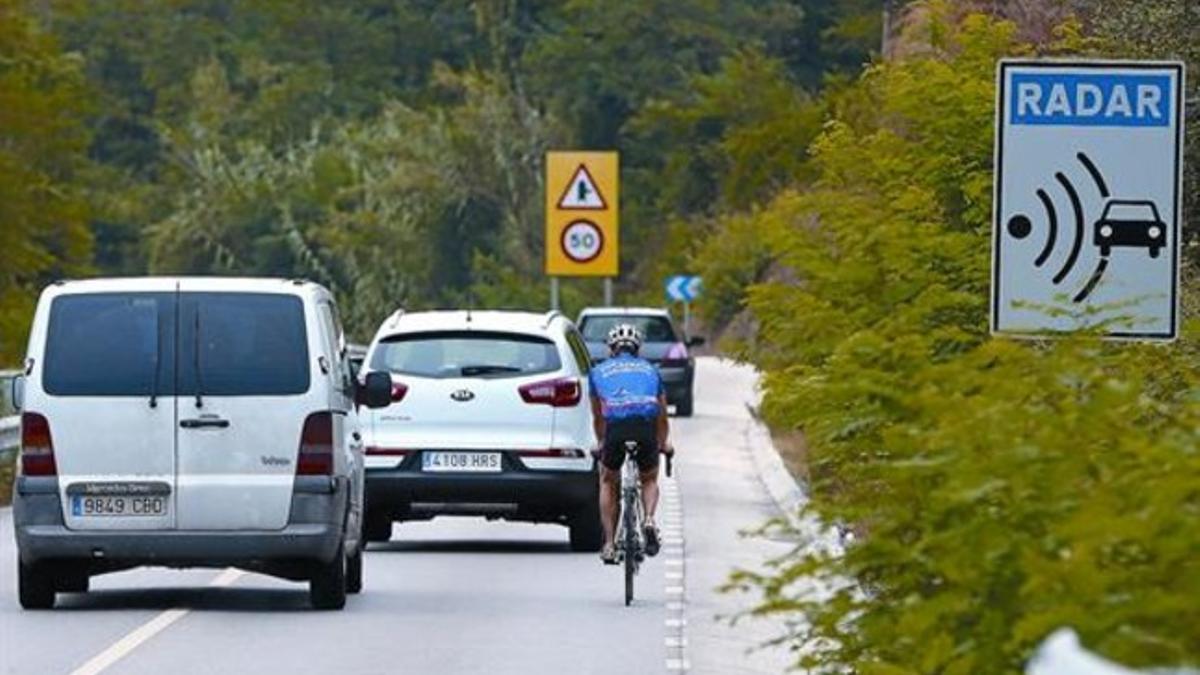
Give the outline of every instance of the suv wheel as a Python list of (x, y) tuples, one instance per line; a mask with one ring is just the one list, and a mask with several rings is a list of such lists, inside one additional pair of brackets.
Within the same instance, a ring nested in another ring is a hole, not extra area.
[(339, 546), (333, 559), (327, 563), (318, 563), (310, 580), (310, 600), (313, 607), (320, 610), (339, 610), (345, 607), (347, 587), (347, 561), (343, 541)]
[(597, 552), (601, 549), (603, 542), (603, 532), (600, 520), (600, 516), (598, 503), (594, 503), (575, 514), (569, 521), (570, 543), (571, 550), (577, 552)]
[(346, 569), (346, 592), (352, 594), (357, 594), (361, 592), (363, 584), (363, 550), (361, 545), (351, 556), (347, 558)]
[(393, 525), (392, 519), (387, 514), (376, 514), (368, 513), (365, 519), (363, 531), (366, 541), (371, 542), (388, 542), (391, 537)]
[(18, 593), (20, 605), (26, 610), (49, 609), (53, 607), (56, 596), (54, 580), (44, 565), (19, 563), (18, 576)]

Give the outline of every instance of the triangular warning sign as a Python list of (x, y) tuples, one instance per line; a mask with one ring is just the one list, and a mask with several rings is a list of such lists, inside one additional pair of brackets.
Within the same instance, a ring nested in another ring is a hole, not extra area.
[(580, 164), (566, 188), (558, 203), (558, 208), (566, 210), (607, 210), (607, 204), (597, 185), (584, 164)]

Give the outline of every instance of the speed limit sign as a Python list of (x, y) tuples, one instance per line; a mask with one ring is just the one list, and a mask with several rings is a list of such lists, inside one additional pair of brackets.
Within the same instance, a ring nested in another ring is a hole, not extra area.
[(615, 151), (551, 151), (546, 154), (545, 205), (545, 273), (553, 277), (613, 277), (619, 273), (619, 157)]
[(602, 252), (604, 245), (604, 238), (601, 229), (594, 223), (588, 220), (582, 219), (571, 222), (563, 231), (561, 243), (563, 253), (572, 260), (579, 263), (585, 263), (595, 259)]

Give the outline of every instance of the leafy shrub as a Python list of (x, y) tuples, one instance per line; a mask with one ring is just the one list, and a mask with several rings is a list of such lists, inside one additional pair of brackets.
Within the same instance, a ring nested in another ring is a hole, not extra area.
[[(784, 193), (746, 222), (797, 280), (759, 283), (746, 294), (760, 331), (752, 357), (765, 372), (764, 414), (776, 426), (801, 429), (807, 437), (813, 513), (829, 522), (846, 523), (862, 535), (840, 558), (801, 554), (779, 561), (776, 574), (745, 577), (764, 592), (760, 613), (803, 612), (807, 619), (789, 639), (805, 645), (799, 664), (819, 672), (902, 673), (1017, 673), (1037, 643), (1058, 626), (1073, 625), (1089, 646), (1133, 666), (1200, 661), (1200, 481), (1200, 324), (1188, 324), (1178, 345), (1107, 344), (1086, 336), (1053, 342), (1018, 342), (988, 337), (987, 310), (994, 68), (997, 57), (1024, 52), (1012, 25), (972, 15), (960, 21), (931, 20), (928, 51), (908, 60), (872, 66), (855, 85), (837, 93), (834, 118), (811, 149), (818, 177), (811, 188)], [(827, 599), (805, 594), (807, 575), (844, 577), (857, 583)], [(726, 249), (714, 243), (706, 255), (718, 259)]]

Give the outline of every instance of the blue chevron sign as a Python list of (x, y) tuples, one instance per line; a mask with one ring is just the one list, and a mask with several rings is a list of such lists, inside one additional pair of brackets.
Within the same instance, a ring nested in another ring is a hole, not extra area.
[(666, 293), (669, 300), (683, 302), (692, 302), (700, 295), (702, 283), (702, 279), (698, 276), (677, 275), (668, 278), (666, 282)]

